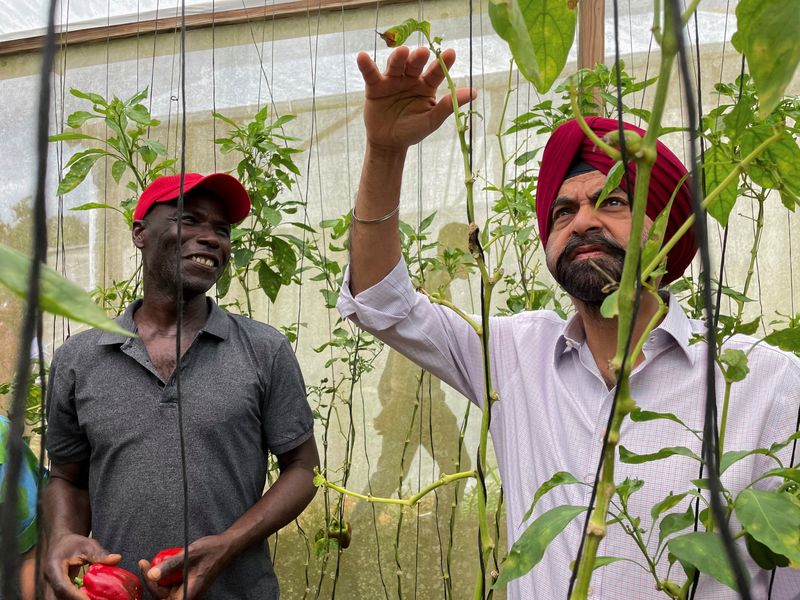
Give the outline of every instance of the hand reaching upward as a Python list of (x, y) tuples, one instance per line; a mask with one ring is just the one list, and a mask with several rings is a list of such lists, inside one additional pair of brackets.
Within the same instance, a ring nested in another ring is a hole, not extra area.
[[(366, 85), (364, 115), (368, 144), (382, 149), (405, 151), (408, 147), (419, 142), (437, 129), (454, 110), (450, 93), (436, 101), (436, 92), (446, 77), (438, 60), (426, 67), (430, 56), (430, 50), (424, 46), (410, 51), (407, 46), (399, 46), (390, 56), (385, 70), (382, 74), (374, 61), (364, 51), (358, 54), (357, 63)], [(458, 106), (464, 105), (477, 96), (475, 90), (460, 87), (457, 91)], [(447, 48), (441, 55), (449, 70), (455, 62), (455, 51)]]

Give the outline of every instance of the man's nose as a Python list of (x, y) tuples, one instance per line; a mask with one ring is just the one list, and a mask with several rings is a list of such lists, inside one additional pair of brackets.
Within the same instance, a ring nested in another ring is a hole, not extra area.
[(581, 235), (602, 229), (602, 224), (595, 207), (595, 203), (590, 199), (581, 203), (572, 221), (572, 228), (574, 233)]
[(213, 225), (209, 224), (206, 224), (200, 227), (199, 235), (197, 237), (197, 241), (206, 245), (216, 248), (220, 247), (220, 238)]

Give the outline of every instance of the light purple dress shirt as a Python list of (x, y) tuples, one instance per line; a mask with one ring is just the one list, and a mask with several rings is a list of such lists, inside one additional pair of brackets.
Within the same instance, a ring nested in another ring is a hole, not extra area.
[[(493, 317), (490, 326), (492, 381), (500, 399), (493, 407), (490, 430), (504, 487), (509, 545), (518, 538), (533, 519), (557, 505), (588, 505), (591, 487), (582, 485), (562, 485), (545, 494), (528, 521), (522, 522), (537, 488), (557, 471), (568, 471), (583, 482), (593, 482), (614, 390), (607, 389), (586, 342), (581, 320), (574, 316), (566, 322), (552, 311), (539, 310), (506, 317)], [(380, 282), (353, 298), (349, 288), (349, 268), (345, 275), (338, 303), (339, 312), (456, 389), (474, 403), (483, 404), (482, 364), (479, 339), (470, 326), (452, 310), (433, 303), (413, 289), (403, 260)], [(724, 346), (749, 351), (749, 376), (733, 385), (724, 450), (753, 449), (787, 439), (796, 429), (800, 399), (800, 359), (747, 337), (737, 335)], [(631, 373), (631, 394), (641, 409), (675, 414), (693, 429), (702, 430), (705, 390), (704, 363), (705, 343), (689, 344), (690, 336), (703, 331), (702, 323), (688, 319), (674, 297), (670, 297), (669, 312), (644, 345), (645, 360)], [(616, 482), (628, 477), (645, 480), (644, 487), (629, 498), (629, 513), (640, 517), (651, 552), (658, 546), (659, 531), (651, 532), (650, 508), (672, 492), (676, 494), (692, 489), (691, 481), (699, 476), (699, 462), (687, 457), (676, 456), (639, 465), (617, 463)], [(584, 516), (580, 515), (549, 545), (544, 558), (529, 574), (508, 585), (509, 600), (552, 600), (566, 598), (570, 571), (579, 546)], [(656, 589), (653, 575), (629, 561), (619, 561), (594, 571), (589, 598), (606, 600), (667, 598)], [(700, 454), (700, 440), (669, 419), (633, 423), (627, 418), (621, 430), (621, 445), (638, 454), (651, 453), (668, 446), (685, 446)], [(762, 456), (749, 456), (731, 467), (723, 474), (723, 482), (734, 494), (776, 463)], [(611, 525), (597, 555), (622, 557), (645, 563), (642, 553), (618, 525)], [(778, 569), (772, 592), (773, 600), (793, 599), (800, 591), (800, 570)], [(701, 577), (696, 599), (738, 599), (737, 593), (708, 577)], [(770, 574), (757, 567), (740, 545), (750, 571), (753, 598), (766, 600)], [(686, 512), (692, 497), (687, 497), (669, 512)], [(716, 383), (720, 406), (725, 382), (718, 370)], [(671, 578), (681, 583), (685, 578), (678, 563)], [(785, 466), (789, 466), (791, 444), (780, 454)], [(665, 554), (658, 571), (663, 578), (668, 566)]]

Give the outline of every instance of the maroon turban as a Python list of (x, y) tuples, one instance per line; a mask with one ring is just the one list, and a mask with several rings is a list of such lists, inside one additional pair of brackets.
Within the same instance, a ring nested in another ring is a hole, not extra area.
[[(551, 209), (560, 188), (571, 166), (577, 161), (583, 161), (606, 175), (616, 162), (598, 147), (583, 133), (577, 120), (571, 120), (556, 128), (545, 147), (539, 171), (536, 204), (539, 230), (542, 243), (546, 246), (551, 224)], [(652, 169), (646, 213), (649, 218), (654, 220), (667, 204), (680, 180), (688, 172), (680, 161), (662, 142), (657, 142), (657, 159)], [(694, 232), (690, 229), (667, 255), (667, 271), (662, 283), (669, 283), (680, 277), (691, 262), (697, 250)], [(672, 205), (664, 239), (668, 241), (692, 213), (692, 197), (688, 179), (681, 186)], [(587, 117), (586, 121), (591, 129), (601, 138), (609, 132), (618, 130), (618, 120), (598, 117)], [(624, 122), (624, 128), (644, 136), (645, 131), (633, 125)], [(635, 178), (635, 164), (630, 162), (631, 186)], [(625, 190), (627, 185), (624, 176), (620, 187)]]

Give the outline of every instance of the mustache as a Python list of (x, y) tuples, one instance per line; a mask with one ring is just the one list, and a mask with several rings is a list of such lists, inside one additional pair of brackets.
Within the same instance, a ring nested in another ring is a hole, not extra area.
[(625, 253), (625, 249), (615, 241), (610, 239), (599, 233), (586, 236), (574, 235), (568, 240), (558, 260), (571, 260), (570, 257), (574, 251), (583, 246), (590, 245), (594, 245), (600, 247), (612, 256), (620, 257), (624, 259)]

